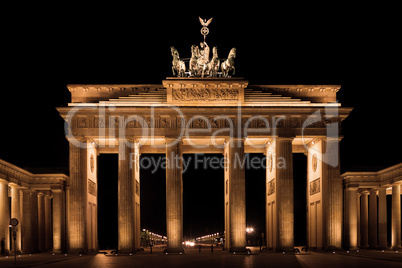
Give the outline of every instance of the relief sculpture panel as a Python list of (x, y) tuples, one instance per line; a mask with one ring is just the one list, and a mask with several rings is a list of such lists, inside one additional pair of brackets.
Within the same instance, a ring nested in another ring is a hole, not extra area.
[(239, 100), (239, 89), (210, 89), (204, 88), (206, 89), (194, 88), (186, 88), (182, 89), (173, 89), (172, 94), (172, 99), (175, 101), (234, 101)]

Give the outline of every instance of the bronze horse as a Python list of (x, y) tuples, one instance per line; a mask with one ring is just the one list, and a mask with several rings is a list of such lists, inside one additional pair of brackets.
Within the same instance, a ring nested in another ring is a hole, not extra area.
[[(224, 61), (221, 65), (221, 69), (223, 77), (230, 77), (235, 74), (234, 58), (236, 57), (236, 48), (232, 48), (229, 53), (227, 60)], [(232, 71), (231, 75), (229, 75), (229, 72)]]
[(213, 77), (217, 77), (220, 65), (220, 61), (218, 57), (217, 48), (218, 47), (213, 47), (213, 55), (211, 60), (208, 64), (208, 70), (209, 76)]
[(184, 61), (181, 61), (179, 55), (178, 50), (173, 47), (171, 47), (171, 52), (173, 57), (172, 66), (172, 71), (174, 76), (184, 77), (185, 75), (186, 67)]

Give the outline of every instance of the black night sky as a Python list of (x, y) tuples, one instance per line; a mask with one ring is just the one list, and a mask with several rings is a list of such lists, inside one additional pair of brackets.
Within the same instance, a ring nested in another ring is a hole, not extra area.
[[(66, 106), (71, 99), (66, 84), (120, 84), (159, 83), (171, 74), (171, 61), (170, 46), (175, 46), (183, 57), (190, 57), (190, 46), (202, 41), (198, 17), (207, 18), (213, 17), (207, 41), (210, 47), (218, 46), (219, 57), (225, 58), (232, 47), (237, 47), (236, 68), (237, 76), (245, 77), (252, 84), (337, 84), (342, 86), (337, 99), (346, 107), (355, 107), (342, 126), (344, 138), (341, 143), (341, 172), (357, 170), (377, 170), (402, 162), (400, 135), (400, 85), (393, 81), (400, 76), (400, 63), (396, 63), (396, 35), (393, 31), (396, 21), (387, 7), (354, 7), (337, 5), (313, 6), (304, 3), (279, 7), (268, 5), (239, 5), (234, 13), (226, 7), (220, 8), (208, 4), (207, 11), (192, 7), (185, 10), (160, 6), (157, 2), (143, 5), (110, 7), (106, 4), (100, 7), (66, 6), (36, 6), (19, 8), (8, 22), (3, 33), (3, 68), (0, 113), (0, 158), (33, 172), (62, 172), (68, 174), (68, 143), (64, 136), (64, 124), (55, 107)], [(223, 170), (195, 170), (190, 168), (183, 176), (184, 186), (184, 235), (188, 237), (223, 231)], [(99, 160), (99, 233), (106, 238), (100, 242), (105, 246), (114, 247), (113, 233), (117, 234), (117, 155), (100, 155)], [(163, 170), (152, 174), (150, 169), (141, 172), (141, 219), (143, 228), (165, 235), (165, 174)], [(257, 232), (262, 232), (265, 224), (265, 170), (246, 170), (247, 224), (256, 228)], [(295, 155), (295, 209), (296, 243), (304, 243), (305, 195), (306, 160), (303, 155)], [(158, 155), (147, 155), (158, 159)]]

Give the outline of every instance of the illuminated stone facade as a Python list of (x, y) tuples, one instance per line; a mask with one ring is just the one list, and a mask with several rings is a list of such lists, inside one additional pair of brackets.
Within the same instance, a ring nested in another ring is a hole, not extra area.
[(391, 248), (397, 249), (401, 248), (401, 193), (400, 189), (402, 182), (402, 164), (400, 164), (375, 172), (347, 172), (341, 175), (344, 181), (345, 211), (344, 209), (345, 217), (344, 225), (345, 231), (345, 247), (353, 249), (358, 248), (386, 249), (388, 247), (387, 238), (387, 206), (386, 195), (392, 195), (391, 226)]
[[(140, 154), (163, 154), (166, 158), (166, 193), (167, 253), (183, 253), (183, 184), (182, 180), (183, 154), (205, 153), (222, 154), (224, 158), (224, 201), (225, 249), (232, 252), (246, 251), (246, 227), (245, 168), (242, 164), (246, 153), (258, 153), (266, 155), (266, 214), (265, 243), (269, 249), (291, 251), (294, 245), (294, 191), (306, 190), (307, 224), (307, 240), (309, 248), (318, 249), (369, 247), (384, 247), (386, 243), (386, 214), (384, 196), (393, 193), (392, 247), (400, 245), (400, 165), (375, 173), (346, 173), (341, 176), (339, 159), (340, 123), (350, 114), (351, 108), (345, 108), (336, 102), (336, 94), (340, 87), (331, 85), (250, 85), (243, 78), (167, 78), (162, 84), (132, 85), (68, 85), (72, 101), (65, 107), (57, 108), (66, 123), (66, 137), (69, 142), (69, 177), (61, 174), (35, 175), (0, 160), (0, 238), (9, 241), (8, 222), (11, 217), (20, 218), (20, 228), (17, 234), (16, 250), (26, 252), (48, 251), (98, 252), (97, 236), (98, 155), (106, 153), (118, 154), (118, 251), (124, 253), (134, 252), (140, 248)], [(307, 189), (293, 189), (293, 152), (307, 155)], [(10, 250), (10, 243), (6, 243), (6, 249)], [(374, 201), (378, 193), (378, 204)], [(372, 212), (378, 210), (378, 216)]]
[[(65, 197), (65, 185), (68, 179), (67, 175), (61, 174), (33, 174), (10, 163), (0, 160), (0, 241), (4, 239), (5, 251), (8, 252), (16, 250), (19, 253), (26, 253), (43, 252), (51, 250), (55, 252), (61, 252), (66, 249), (65, 236), (65, 206), (66, 202)], [(15, 218), (19, 221), (16, 234), (15, 247), (13, 237), (10, 237), (9, 223), (11, 218)]]
[[(348, 116), (351, 109), (342, 107), (336, 101), (336, 93), (340, 87), (332, 85), (248, 85), (248, 81), (241, 78), (168, 78), (158, 85), (68, 85), (73, 100), (68, 107), (57, 108), (69, 126), (70, 156), (70, 180), (68, 184), (68, 246), (70, 251), (85, 251), (96, 250), (96, 243), (92, 242), (97, 228), (88, 222), (96, 222), (96, 214), (87, 215), (91, 206), (97, 206), (89, 200), (95, 186), (88, 187), (87, 181), (89, 174), (88, 159), (93, 159), (96, 170), (96, 155), (104, 153), (119, 153), (119, 251), (133, 251), (138, 249), (140, 223), (139, 198), (135, 193), (139, 185), (139, 166), (134, 173), (128, 166), (135, 162), (129, 150), (137, 155), (151, 153), (164, 154), (172, 166), (166, 165), (166, 196), (168, 252), (181, 252), (183, 235), (183, 200), (181, 155), (188, 153), (223, 153), (226, 162), (224, 179), (225, 191), (225, 248), (230, 251), (246, 251), (245, 166), (236, 165), (236, 161), (243, 161), (245, 153), (259, 153), (268, 155), (266, 210), (267, 219), (266, 236), (268, 248), (280, 250), (293, 250), (293, 172), (292, 153), (305, 153), (309, 158), (315, 154), (314, 171), (309, 171), (308, 180), (323, 185), (314, 185), (315, 192), (308, 196), (309, 242), (316, 248), (340, 248), (342, 241), (342, 182), (339, 169), (339, 123)], [(92, 181), (96, 184), (96, 171)]]

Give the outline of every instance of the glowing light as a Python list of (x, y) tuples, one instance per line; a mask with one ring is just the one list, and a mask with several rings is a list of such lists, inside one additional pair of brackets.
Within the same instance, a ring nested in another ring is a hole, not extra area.
[(255, 232), (254, 231), (254, 229), (250, 227), (251, 228), (246, 228), (246, 232), (249, 233)]

